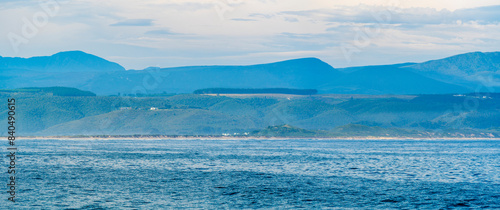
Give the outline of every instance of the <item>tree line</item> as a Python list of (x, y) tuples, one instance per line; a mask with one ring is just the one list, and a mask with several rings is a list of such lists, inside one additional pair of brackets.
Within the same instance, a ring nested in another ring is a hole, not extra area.
[(207, 89), (202, 89), (196, 90), (192, 93), (197, 94), (282, 94), (305, 95), (314, 95), (318, 93), (319, 92), (315, 89), (299, 89), (277, 88), (272, 88), (254, 89), (232, 88), (205, 88)]

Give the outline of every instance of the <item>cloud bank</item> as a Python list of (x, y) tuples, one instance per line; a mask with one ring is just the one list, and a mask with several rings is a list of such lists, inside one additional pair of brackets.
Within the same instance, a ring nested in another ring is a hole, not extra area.
[[(164, 67), (190, 65), (231, 64), (252, 64), (303, 57), (317, 57), (336, 67), (404, 62), (409, 61), (422, 61), (470, 51), (500, 51), (494, 46), (500, 46), (500, 5), (495, 1), (394, 1), (364, 1), (278, 0), (242, 1), (228, 0), (169, 0), (165, 1), (147, 0), (143, 1), (121, 0), (98, 1), (92, 0), (58, 1), (54, 0), (28, 1), (4, 1), (0, 7), (0, 18), (5, 21), (0, 21), (0, 55), (27, 57), (39, 55), (48, 55), (65, 50), (82, 50), (117, 62), (131, 69), (140, 69), (150, 66), (160, 66)], [(23, 36), (28, 24), (32, 24), (38, 32), (32, 36)], [(13, 48), (9, 34), (19, 35), (17, 52)], [(49, 5), (52, 11), (58, 11), (52, 16), (44, 8), (44, 4)]]

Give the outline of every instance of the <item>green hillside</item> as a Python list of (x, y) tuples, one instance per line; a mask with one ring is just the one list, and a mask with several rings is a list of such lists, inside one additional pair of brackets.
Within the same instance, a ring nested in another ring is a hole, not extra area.
[(246, 89), (232, 88), (205, 88), (207, 89), (202, 89), (196, 90), (192, 93), (197, 94), (282, 94), (305, 95), (313, 95), (318, 93), (318, 91), (313, 89), (299, 89), (277, 88), (272, 88), (258, 89), (250, 88)]
[(0, 90), (0, 94), (1, 92), (10, 93), (33, 93), (46, 94), (50, 94), (54, 96), (96, 96), (96, 94), (92, 92), (88, 91), (83, 91), (75, 88), (63, 87), (31, 87), (27, 88), (11, 89), (4, 90)]
[[(256, 98), (246, 97), (238, 98), (189, 94), (160, 97), (74, 96), (70, 94), (53, 94), (57, 91), (34, 89), (0, 91), (0, 100), (5, 101), (10, 97), (16, 98), (17, 106), (16, 112), (17, 128), (19, 135), (156, 135), (213, 135), (250, 133), (260, 136), (392, 136), (453, 136), (468, 135), (492, 137), (497, 135), (500, 127), (500, 94), (479, 93), (467, 95), (421, 95), (414, 98), (404, 99), (381, 97), (368, 97), (353, 99), (343, 96), (339, 97), (318, 95), (311, 97), (283, 98), (262, 97)], [(2, 110), (0, 114), (6, 116), (8, 110)], [(0, 123), (6, 123), (6, 119), (0, 119)], [(0, 135), (6, 135), (5, 131), (0, 131)], [(77, 91), (72, 91), (76, 93), (86, 93)], [(286, 125), (286, 127), (272, 127)]]
[(311, 137), (328, 136), (327, 132), (321, 131), (312, 131), (288, 125), (279, 125), (277, 126), (269, 126), (265, 129), (254, 131), (250, 134), (253, 136), (264, 137)]

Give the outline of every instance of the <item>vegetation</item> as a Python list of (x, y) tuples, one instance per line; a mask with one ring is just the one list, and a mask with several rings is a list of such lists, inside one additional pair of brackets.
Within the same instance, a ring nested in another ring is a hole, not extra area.
[[(257, 131), (254, 131), (250, 134), (253, 136), (274, 137), (312, 137), (319, 136), (319, 134), (325, 134), (325, 132), (313, 131), (311, 131), (303, 129), (288, 125), (280, 125), (278, 126), (269, 126), (265, 129)], [(324, 136), (326, 135), (321, 135)]]
[(194, 94), (282, 94), (305, 95), (314, 95), (318, 93), (318, 91), (314, 89), (297, 89), (279, 88), (275, 88), (255, 89), (251, 89), (229, 88), (209, 88), (207, 89), (202, 89), (196, 90), (195, 89)]
[(83, 91), (75, 88), (63, 87), (31, 87), (27, 88), (24, 88), (8, 90), (0, 90), (0, 92), (13, 93), (36, 93), (47, 94), (51, 94), (55, 96), (96, 96), (96, 94), (89, 91)]
[[(0, 100), (5, 101), (10, 97), (16, 97), (16, 126), (19, 136), (36, 135), (208, 135), (218, 136), (223, 134), (259, 136), (306, 137), (364, 136), (405, 137), (500, 137), (500, 98), (498, 94), (428, 95), (421, 95), (411, 99), (383, 98), (376, 97), (363, 99), (338, 98), (334, 100), (329, 96), (317, 95), (313, 97), (283, 98), (239, 98), (191, 94), (155, 97), (83, 96), (88, 94), (83, 91), (61, 88), (29, 88), (23, 89), (0, 91)], [(1, 110), (0, 115), (6, 115), (7, 110)], [(5, 131), (0, 131), (0, 136), (6, 136)], [(0, 123), (6, 123), (6, 119), (0, 119)], [(465, 106), (466, 102), (475, 106)]]

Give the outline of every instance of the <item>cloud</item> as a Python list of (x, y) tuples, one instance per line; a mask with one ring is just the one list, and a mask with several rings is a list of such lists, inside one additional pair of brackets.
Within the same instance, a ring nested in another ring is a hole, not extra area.
[(496, 6), (491, 6), (475, 8), (458, 10), (454, 12), (455, 19), (463, 21), (478, 21), (484, 23), (499, 23), (500, 21), (500, 5)]
[(276, 16), (274, 15), (276, 14), (271, 14), (257, 13), (253, 13), (248, 15), (250, 16), (248, 17), (254, 17), (266, 19), (270, 19)]
[[(327, 9), (290, 11), (283, 11), (278, 14), (299, 17), (303, 17), (316, 20), (320, 20), (328, 22), (347, 23), (378, 24), (378, 23), (389, 24), (404, 24), (403, 27), (417, 27), (420, 25), (427, 25), (434, 24), (434, 25), (455, 23), (458, 21), (464, 22), (471, 21), (475, 21), (481, 24), (500, 23), (500, 5), (496, 6), (489, 6), (476, 8), (462, 9), (451, 11), (445, 9), (439, 10), (432, 8), (401, 8), (377, 6), (360, 5), (358, 6), (345, 6)], [(259, 15), (263, 17), (271, 18), (271, 16)]]
[(168, 29), (162, 29), (158, 30), (154, 30), (148, 31), (144, 34), (149, 35), (177, 35), (177, 33), (174, 33), (172, 32)]
[(230, 20), (237, 21), (258, 21), (254, 19), (240, 18), (234, 18)]
[(294, 17), (285, 17), (285, 21), (292, 22), (298, 22), (298, 19)]
[(153, 24), (153, 20), (151, 19), (129, 19), (122, 21), (109, 25), (112, 26), (152, 26)]
[[(493, 3), (476, 3), (480, 1), (455, 0), (431, 1), (411, 0), (399, 1), (399, 7), (391, 7), (389, 1), (348, 0), (271, 0), (242, 1), (214, 0), (146, 0), (142, 1), (118, 0), (101, 1), (97, 0), (58, 0), (61, 4), (58, 14), (50, 19), (46, 26), (39, 28), (39, 34), (21, 46), (20, 54), (13, 53), (11, 44), (5, 35), (0, 40), (1, 56), (20, 56), (47, 55), (66, 50), (78, 49), (104, 57), (114, 56), (121, 59), (116, 61), (128, 68), (140, 69), (152, 65), (166, 66), (185, 65), (257, 63), (293, 58), (317, 56), (335, 66), (344, 66), (401, 62), (410, 61), (414, 58), (427, 59), (471, 51), (495, 51), (500, 45), (500, 6), (492, 6), (473, 8), (473, 6), (494, 5), (494, 0), (485, 0)], [(0, 20), (0, 28), (6, 33), (22, 34), (23, 18), (31, 20), (34, 15), (43, 11), (35, 0), (8, 0), (7, 4), (0, 4)], [(352, 63), (347, 62), (338, 47), (345, 43), (354, 43), (360, 32), (377, 30), (381, 32), (369, 35), (370, 43), (353, 56)], [(286, 52), (302, 52), (293, 55)], [(384, 18), (381, 23), (376, 16)], [(386, 14), (390, 14), (390, 20), (387, 20)]]

